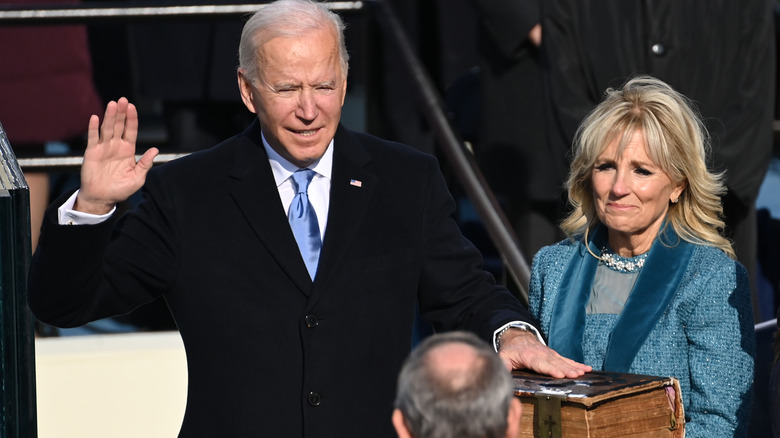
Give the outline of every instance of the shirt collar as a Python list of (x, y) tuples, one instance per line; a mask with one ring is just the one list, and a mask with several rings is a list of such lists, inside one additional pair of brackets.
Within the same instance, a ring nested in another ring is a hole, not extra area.
[[(291, 163), (283, 157), (270, 146), (262, 132), (261, 133), (263, 145), (267, 153), (277, 187), (278, 187), (292, 175), (299, 167)], [(333, 155), (334, 140), (332, 138), (322, 157), (311, 165), (306, 167), (325, 177), (331, 180)]]

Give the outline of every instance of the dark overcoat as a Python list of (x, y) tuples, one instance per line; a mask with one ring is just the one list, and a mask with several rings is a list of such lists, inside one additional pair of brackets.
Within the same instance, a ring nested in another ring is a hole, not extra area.
[(497, 326), (512, 320), (531, 320), (524, 306), (482, 270), (480, 253), (462, 236), (452, 216), (455, 206), (435, 159), (412, 148), (339, 128), (335, 137), (329, 214), (317, 277), (312, 283), (295, 244), (260, 136), (257, 121), (243, 133), (215, 147), (153, 169), (146, 182), (144, 201), (132, 212), (116, 222), (78, 226), (56, 225), (56, 208), (49, 211), (30, 272), (30, 304), (37, 317), (50, 324), (69, 327), (128, 311), (159, 296), (164, 296), (181, 333), (187, 353), (189, 385), (186, 412), (181, 432), (182, 437), (361, 437), (394, 436), (390, 421), (397, 373), (411, 346), (415, 305), (437, 330), (467, 329), (489, 340)]

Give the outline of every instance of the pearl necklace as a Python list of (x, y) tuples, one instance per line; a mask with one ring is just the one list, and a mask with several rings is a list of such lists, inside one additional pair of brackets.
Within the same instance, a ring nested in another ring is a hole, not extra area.
[(607, 246), (603, 246), (600, 258), (605, 266), (616, 271), (626, 273), (635, 273), (641, 270), (647, 258), (648, 253), (646, 252), (640, 255), (630, 258), (623, 257), (611, 252)]

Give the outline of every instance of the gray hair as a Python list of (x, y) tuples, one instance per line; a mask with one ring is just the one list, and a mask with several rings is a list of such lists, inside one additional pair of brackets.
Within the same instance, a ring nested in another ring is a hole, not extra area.
[(255, 81), (259, 78), (257, 54), (257, 50), (272, 39), (279, 37), (297, 37), (302, 36), (311, 31), (326, 28), (330, 28), (336, 37), (339, 53), (340, 63), (343, 77), (347, 77), (349, 56), (346, 47), (344, 35), (345, 26), (340, 16), (329, 10), (326, 4), (310, 0), (278, 0), (265, 6), (250, 17), (243, 27), (239, 48), (239, 60), (240, 68), (244, 70), (248, 79)]
[[(591, 176), (594, 164), (601, 152), (615, 139), (619, 139), (618, 151), (622, 152), (635, 132), (641, 133), (647, 148), (647, 153), (675, 184), (684, 183), (686, 186), (678, 202), (670, 205), (667, 215), (667, 225), (672, 227), (680, 238), (690, 242), (719, 248), (731, 257), (735, 257), (731, 244), (721, 233), (725, 226), (722, 217), (721, 196), (727, 191), (722, 181), (723, 175), (709, 172), (706, 161), (710, 146), (708, 134), (694, 104), (663, 81), (649, 76), (639, 76), (628, 80), (620, 89), (608, 89), (604, 101), (591, 111), (578, 128), (574, 142), (575, 152), (566, 186), (572, 210), (562, 223), (561, 228), (568, 235), (584, 234), (599, 223), (593, 199)], [(664, 242), (672, 245), (676, 242)]]
[[(511, 401), (514, 396), (514, 385), (512, 377), (497, 354), (483, 341), (474, 334), (466, 332), (450, 332), (431, 336), (422, 342), (405, 361), (399, 376), (395, 407), (403, 413), (407, 427), (413, 436), (420, 438), (476, 437), (493, 438), (504, 437), (508, 426), (507, 419)], [(473, 348), (477, 358), (473, 367), (442, 374), (430, 360), (431, 352), (442, 346), (459, 342)]]

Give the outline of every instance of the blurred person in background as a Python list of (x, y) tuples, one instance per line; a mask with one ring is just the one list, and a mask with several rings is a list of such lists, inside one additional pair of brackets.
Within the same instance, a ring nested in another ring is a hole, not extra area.
[(522, 253), (529, 262), (540, 248), (556, 242), (564, 237), (558, 225), (563, 216), (565, 203), (563, 185), (567, 171), (566, 155), (568, 148), (548, 143), (545, 123), (543, 82), (540, 47), (542, 43), (541, 12), (542, 4), (541, 0), (469, 0), (479, 18), (478, 45), (480, 60), (478, 76), (479, 100), (478, 110), (479, 124), (474, 146), (474, 153), (487, 182), (496, 195), (517, 235)]

